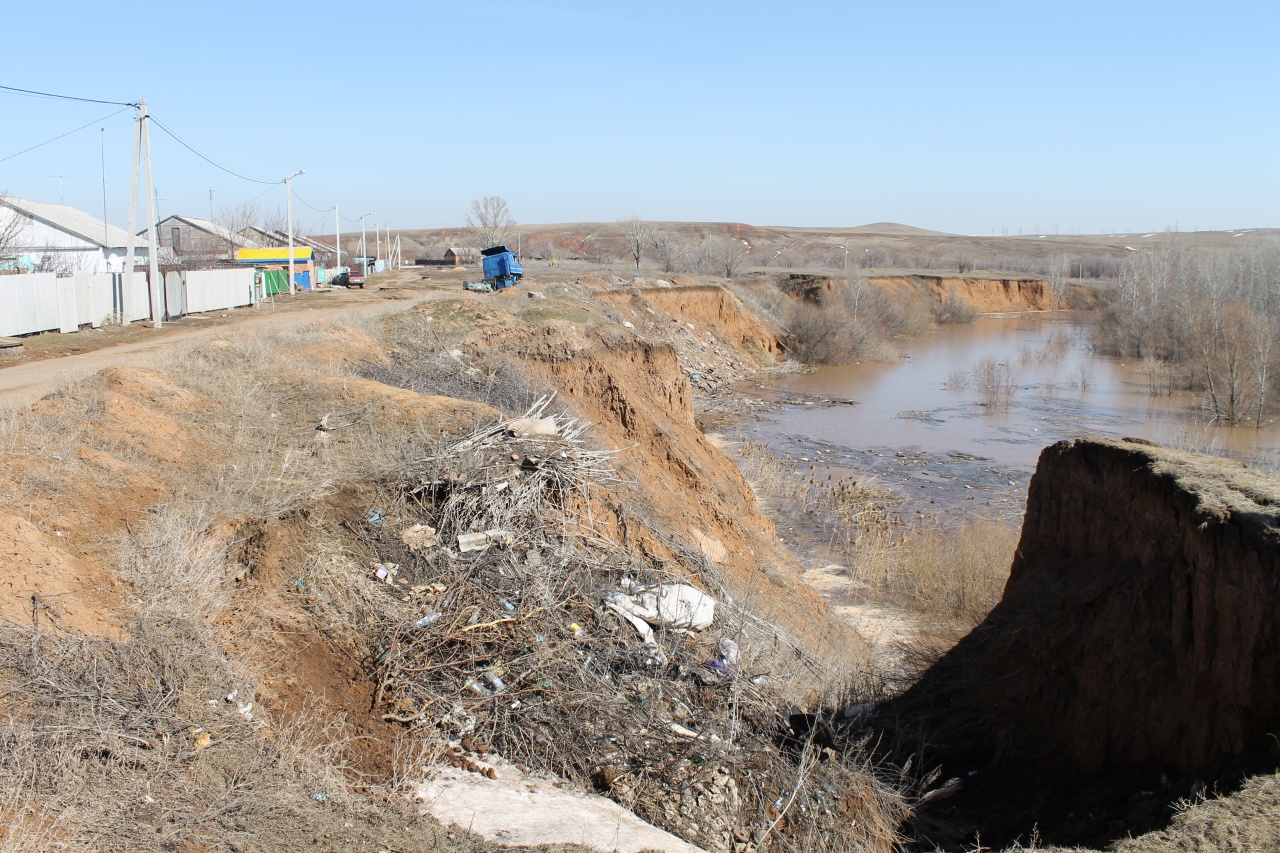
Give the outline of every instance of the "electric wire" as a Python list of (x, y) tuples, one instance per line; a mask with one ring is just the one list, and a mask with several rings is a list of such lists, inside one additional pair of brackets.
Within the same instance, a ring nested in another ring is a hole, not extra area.
[(319, 213), (326, 214), (334, 209), (332, 206), (330, 208), (324, 209), (319, 208), (311, 204), (304, 199), (294, 190), (293, 193), (294, 198), (295, 198), (305, 206)]
[(101, 123), (132, 108), (132, 105), (127, 105), (122, 109), (72, 130), (59, 135), (53, 138), (37, 144), (2, 158), (0, 158), (0, 162), (4, 162), (36, 149), (93, 126)]
[(204, 154), (182, 139), (152, 114), (149, 118), (162, 130), (181, 145), (199, 157), (222, 171), (239, 178), (254, 183), (272, 185), (284, 184), (283, 180), (270, 181), (253, 178), (240, 173), (221, 164)]
[(30, 90), (0, 85), (0, 90), (31, 96), (53, 99), (120, 106), (135, 109), (140, 108), (140, 104), (85, 98)]
[(253, 198), (237, 207), (228, 209), (222, 209), (219, 214), (219, 218), (225, 218), (241, 211), (248, 207), (264, 196), (273, 191), (276, 185), (272, 185), (262, 192)]

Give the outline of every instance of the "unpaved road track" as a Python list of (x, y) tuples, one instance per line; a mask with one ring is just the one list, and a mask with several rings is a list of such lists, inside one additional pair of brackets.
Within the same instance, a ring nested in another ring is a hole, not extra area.
[(154, 339), (105, 346), (88, 352), (0, 366), (0, 405), (9, 408), (25, 406), (56, 390), (60, 386), (112, 366), (145, 364), (159, 352), (176, 347), (191, 347), (231, 332), (285, 328), (345, 315), (363, 315), (405, 310), (439, 292), (436, 288), (386, 290), (380, 299), (292, 306), (292, 310), (271, 313), (266, 309), (258, 309), (242, 318), (209, 326), (157, 333)]

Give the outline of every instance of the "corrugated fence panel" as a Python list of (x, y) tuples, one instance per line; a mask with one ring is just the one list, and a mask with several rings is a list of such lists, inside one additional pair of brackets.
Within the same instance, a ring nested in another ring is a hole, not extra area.
[(51, 330), (59, 328), (58, 293), (57, 276), (51, 273), (17, 275), (0, 275), (0, 336), (21, 335)]
[(132, 298), (126, 301), (130, 321), (147, 319), (151, 317), (150, 293), (147, 274), (140, 271), (134, 274), (134, 279), (131, 291)]
[(59, 331), (64, 334), (79, 331), (76, 292), (76, 277), (65, 277), (56, 279), (56, 290), (59, 324)]
[(193, 313), (219, 310), (251, 304), (254, 274), (252, 269), (194, 270), (186, 273), (186, 312)]
[(89, 323), (95, 328), (100, 328), (103, 322), (113, 311), (113, 277), (109, 274), (100, 274), (86, 276), (85, 301), (81, 303), (84, 311), (80, 316), (80, 323)]

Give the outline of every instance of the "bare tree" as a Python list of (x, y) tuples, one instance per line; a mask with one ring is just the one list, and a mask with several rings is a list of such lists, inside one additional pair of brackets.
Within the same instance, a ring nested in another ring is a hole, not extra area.
[[(260, 227), (261, 215), (259, 207), (255, 203), (251, 202), (234, 208), (224, 207), (220, 208), (217, 222), (231, 234), (245, 236), (241, 233), (255, 226)], [(234, 253), (234, 243), (230, 241), (230, 248)]]
[(729, 279), (736, 277), (746, 265), (750, 248), (749, 244), (744, 240), (726, 235), (719, 237), (713, 237), (705, 248), (708, 265), (712, 271)]
[(503, 198), (495, 196), (488, 196), (472, 201), (470, 210), (465, 219), (466, 225), (471, 232), (474, 240), (479, 243), (479, 248), (487, 248), (505, 243), (516, 223), (510, 212), (508, 204)]
[(24, 232), (27, 220), (6, 204), (8, 194), (0, 193), (0, 264), (8, 265), (17, 260), (17, 250), (21, 244), (21, 239)]
[(663, 272), (670, 273), (679, 272), (684, 269), (686, 254), (686, 246), (674, 229), (668, 228), (657, 228), (652, 231), (650, 241), (653, 252), (660, 264)]
[(633, 213), (630, 217), (618, 221), (618, 228), (623, 238), (628, 252), (634, 260), (636, 270), (640, 269), (642, 256), (645, 250), (649, 248), (653, 240), (653, 230), (651, 225), (637, 213)]
[(1050, 258), (1048, 276), (1050, 287), (1060, 307), (1065, 305), (1070, 291), (1070, 275), (1071, 263), (1065, 255), (1057, 254)]

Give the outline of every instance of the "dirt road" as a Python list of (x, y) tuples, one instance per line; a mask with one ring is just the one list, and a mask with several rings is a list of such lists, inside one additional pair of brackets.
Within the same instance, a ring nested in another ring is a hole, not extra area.
[(0, 406), (18, 407), (30, 404), (65, 384), (111, 366), (143, 364), (163, 350), (176, 346), (194, 346), (232, 331), (293, 327), (329, 317), (353, 314), (374, 314), (406, 309), (419, 302), (453, 290), (453, 281), (423, 282), (416, 274), (411, 278), (390, 274), (380, 289), (302, 295), (280, 299), (273, 312), (270, 307), (237, 309), (208, 315), (192, 316), (163, 326), (161, 330), (152, 330), (149, 323), (133, 323), (129, 327), (62, 335), (38, 336), (22, 355), (0, 356)]

